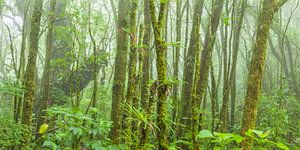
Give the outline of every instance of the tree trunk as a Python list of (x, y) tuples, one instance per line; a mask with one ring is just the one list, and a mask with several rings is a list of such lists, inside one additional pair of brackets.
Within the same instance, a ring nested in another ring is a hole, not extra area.
[(212, 62), (211, 63), (210, 75), (211, 79), (211, 91), (210, 95), (211, 103), (211, 111), (212, 115), (211, 130), (213, 133), (215, 130), (215, 123), (217, 111), (217, 93), (218, 95), (217, 91), (216, 82), (214, 72), (214, 68)]
[[(241, 131), (241, 135), (244, 136), (247, 131), (255, 128), (256, 119), (258, 103), (259, 101), (259, 97), (261, 93), (262, 77), (265, 64), (267, 45), (267, 41), (269, 34), (269, 30), (275, 13), (283, 4), (286, 0), (279, 2), (276, 0), (264, 0), (261, 12), (258, 21), (256, 35), (256, 41), (252, 53), (252, 55), (248, 77), (247, 86), (247, 91), (245, 99), (244, 109), (242, 123)], [(252, 143), (250, 139), (246, 138), (241, 144), (241, 148), (246, 150), (250, 150)]]
[(238, 20), (235, 23), (236, 27), (234, 27), (233, 40), (233, 44), (232, 49), (233, 47), (232, 61), (230, 75), (229, 80), (230, 84), (231, 98), (231, 107), (230, 116), (230, 120), (231, 130), (234, 126), (235, 122), (235, 109), (236, 91), (236, 70), (238, 54), (240, 42), (240, 38), (242, 26), (245, 14), (247, 4), (247, 0), (244, 0), (240, 3), (242, 3), (240, 7), (241, 10), (237, 13)]
[[(195, 114), (196, 114), (197, 110), (195, 98), (193, 96), (196, 92), (196, 85), (194, 79), (194, 74), (196, 75), (195, 79), (197, 79), (197, 75), (199, 75), (199, 71), (195, 71), (195, 67), (199, 67), (200, 46), (201, 44), (200, 31), (201, 17), (203, 9), (204, 3), (204, 1), (195, 1), (193, 17), (193, 22), (188, 53), (186, 58), (183, 78), (182, 95), (182, 112), (181, 123), (187, 126), (191, 126), (188, 130), (184, 129), (183, 128), (180, 134), (185, 132), (186, 131), (190, 130), (192, 134), (192, 141), (194, 150), (199, 148), (198, 142), (196, 137), (198, 129), (197, 128), (197, 120), (198, 120)], [(195, 66), (195, 62), (197, 63)]]
[[(28, 32), (28, 23), (29, 25), (28, 16), (28, 7), (26, 7), (26, 8), (24, 11), (23, 21), (22, 30), (21, 50), (20, 54), (19, 63), (20, 64), (18, 69), (17, 78), (16, 84), (22, 84), (23, 79), (25, 70), (25, 66), (26, 62), (25, 57), (26, 44)], [(16, 123), (19, 122), (19, 119), (21, 111), (22, 105), (22, 97), (18, 96), (14, 96), (15, 105), (14, 108), (14, 119)], [(28, 5), (27, 3), (26, 5)]]
[[(220, 126), (219, 131), (222, 132), (227, 132), (228, 128), (229, 116), (228, 110), (229, 104), (229, 80), (228, 78), (229, 74), (228, 69), (229, 71), (228, 64), (229, 64), (228, 57), (228, 25), (225, 24), (227, 23), (222, 23), (220, 28), (224, 28), (224, 31), (221, 30), (222, 52), (223, 50), (223, 98), (221, 110), (220, 115)], [(228, 6), (228, 0), (226, 2), (226, 15), (228, 18), (229, 13)]]
[(166, 52), (167, 48), (167, 44), (163, 39), (161, 31), (163, 28), (166, 7), (168, 3), (168, 1), (161, 1), (160, 3), (160, 7), (158, 19), (157, 21), (156, 18), (154, 0), (150, 0), (150, 14), (152, 26), (154, 33), (156, 52), (156, 63), (158, 87), (157, 93), (158, 97), (157, 108), (157, 125), (159, 129), (159, 131), (157, 136), (158, 140), (158, 149), (160, 150), (164, 150), (168, 149), (167, 131), (166, 122), (165, 123), (167, 112), (166, 108), (167, 96), (167, 65), (165, 57)]
[(50, 77), (51, 69), (50, 64), (52, 47), (53, 43), (53, 22), (55, 18), (54, 13), (55, 13), (56, 1), (57, 0), (51, 0), (50, 5), (49, 21), (49, 25), (46, 42), (46, 46), (45, 65), (42, 80), (42, 97), (39, 101), (37, 107), (37, 115), (36, 113), (37, 119), (37, 130), (35, 131), (38, 131), (40, 127), (43, 123), (45, 123), (46, 112), (44, 111), (47, 109), (49, 100), (50, 98)]
[[(182, 109), (181, 123), (188, 126), (191, 122), (191, 111), (189, 111), (193, 105), (192, 100), (193, 91), (193, 87), (195, 71), (195, 65), (196, 59), (197, 55), (200, 55), (200, 28), (201, 18), (204, 2), (205, 1), (195, 1), (193, 19), (193, 23), (191, 32), (189, 45), (187, 54), (186, 55), (184, 63), (183, 79), (182, 84), (182, 93), (181, 97)], [(181, 131), (183, 133), (184, 131), (185, 130)]]
[[(176, 42), (175, 57), (173, 67), (174, 65), (173, 76), (175, 80), (180, 80), (178, 79), (179, 73), (179, 66), (180, 58), (181, 40), (181, 36), (182, 18), (181, 7), (182, 1), (180, 0), (176, 0)], [(173, 88), (173, 108), (174, 106), (172, 113), (173, 121), (176, 122), (179, 100), (178, 102), (179, 98), (178, 96), (179, 92), (178, 85), (174, 85)]]
[(117, 50), (115, 60), (115, 66), (114, 81), (112, 91), (112, 107), (111, 118), (113, 122), (113, 125), (110, 133), (110, 137), (112, 141), (116, 144), (120, 143), (121, 121), (121, 116), (120, 112), (122, 112), (121, 105), (123, 101), (126, 75), (126, 68), (128, 52), (128, 44), (127, 46), (128, 37), (127, 32), (123, 30), (127, 28), (128, 6), (128, 0), (119, 0), (119, 10), (117, 22)]
[[(208, 26), (205, 38), (203, 49), (201, 53), (201, 58), (200, 62), (201, 62), (198, 69), (195, 70), (199, 70), (199, 75), (196, 80), (195, 83), (197, 85), (195, 101), (198, 108), (196, 109), (200, 109), (201, 104), (207, 89), (208, 81), (209, 70), (210, 70), (212, 59), (212, 54), (213, 48), (215, 41), (216, 36), (216, 32), (218, 28), (220, 18), (223, 7), (224, 0), (218, 0), (214, 1), (213, 6), (212, 16)], [(201, 117), (197, 118), (199, 123), (203, 122)], [(193, 117), (202, 116), (203, 116), (201, 113), (199, 114), (194, 114), (197, 115)], [(202, 129), (198, 128), (198, 131)], [(198, 126), (201, 127), (201, 124)]]
[(24, 84), (25, 91), (24, 96), (23, 108), (22, 119), (22, 124), (26, 124), (29, 128), (31, 124), (32, 114), (32, 107), (34, 102), (35, 96), (35, 77), (36, 65), (36, 61), (38, 50), (39, 38), (40, 26), (41, 16), (42, 14), (43, 0), (35, 0), (35, 3), (32, 17), (31, 18), (31, 25), (29, 47), (28, 61), (25, 73)]
[[(129, 67), (128, 74), (127, 94), (127, 96), (125, 106), (125, 108), (131, 107), (136, 108), (138, 108), (138, 95), (136, 94), (137, 90), (137, 73), (136, 69), (137, 65), (137, 46), (136, 21), (136, 17), (138, 4), (137, 0), (131, 0), (130, 5), (131, 5), (130, 16), (130, 21), (129, 25), (130, 33), (130, 49), (129, 60), (128, 69)], [(124, 110), (124, 114), (123, 119), (125, 120), (129, 117), (129, 113), (128, 115), (127, 110)], [(132, 131), (135, 131), (137, 127), (136, 128), (136, 123), (133, 123), (132, 126)], [(130, 130), (130, 125), (126, 123), (124, 124), (127, 124), (124, 130)]]
[[(144, 33), (142, 51), (142, 55), (143, 59), (142, 66), (142, 74), (141, 101), (141, 105), (144, 111), (148, 112), (147, 113), (146, 115), (149, 117), (151, 115), (150, 112), (145, 110), (149, 110), (149, 106), (151, 102), (152, 103), (150, 100), (149, 92), (149, 88), (150, 72), (150, 45), (151, 31), (151, 27), (149, 7), (149, 0), (145, 0), (144, 3)], [(142, 126), (141, 133), (141, 137), (140, 146), (143, 148), (147, 142), (148, 140), (148, 132), (149, 127), (143, 128), (143, 124)]]

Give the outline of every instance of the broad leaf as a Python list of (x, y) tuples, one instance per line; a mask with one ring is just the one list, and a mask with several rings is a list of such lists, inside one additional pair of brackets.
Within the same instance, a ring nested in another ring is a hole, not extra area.
[(214, 138), (214, 137), (211, 131), (207, 130), (203, 130), (199, 132), (197, 136), (199, 138)]
[(285, 145), (281, 143), (276, 143), (276, 146), (281, 149), (285, 150), (289, 150), (289, 148)]
[(46, 147), (52, 149), (52, 150), (56, 150), (57, 148), (57, 147), (56, 143), (55, 143), (51, 141), (45, 141), (42, 146), (42, 147)]

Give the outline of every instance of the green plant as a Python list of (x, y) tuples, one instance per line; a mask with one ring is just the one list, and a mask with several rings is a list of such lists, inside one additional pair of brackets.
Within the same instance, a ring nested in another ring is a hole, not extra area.
[[(230, 133), (222, 133), (216, 132), (212, 133), (211, 131), (207, 130), (201, 130), (198, 135), (198, 139), (210, 139), (210, 142), (216, 144), (215, 150), (225, 150), (230, 148), (231, 149), (239, 149), (237, 144), (241, 143), (244, 139), (244, 138), (238, 135)], [(257, 130), (250, 130), (245, 134), (256, 142), (253, 144), (254, 150), (267, 150), (275, 147), (284, 150), (289, 150), (289, 148), (285, 145), (283, 143), (279, 143), (268, 140), (267, 138), (271, 132), (269, 131), (265, 132)]]
[(289, 148), (285, 145), (282, 143), (278, 143), (268, 140), (267, 138), (271, 132), (269, 131), (264, 132), (259, 130), (248, 130), (246, 133), (247, 137), (248, 136), (255, 141), (254, 148), (260, 150), (267, 150), (273, 147), (276, 147), (283, 150), (289, 150)]
[(203, 139), (207, 138), (212, 140), (209, 142), (211, 142), (217, 145), (216, 146), (215, 149), (218, 150), (224, 150), (228, 149), (229, 144), (231, 146), (230, 148), (238, 149), (235, 144), (239, 144), (244, 138), (238, 135), (229, 133), (222, 133), (216, 132), (212, 133), (211, 131), (207, 130), (203, 130), (199, 132), (197, 138), (199, 139)]
[(22, 96), (22, 95), (24, 91), (24, 87), (22, 85), (15, 83), (11, 81), (7, 81), (1, 84), (0, 85), (0, 93), (5, 94), (18, 96)]
[[(114, 147), (118, 145), (111, 145), (109, 139), (107, 139), (109, 130), (111, 125), (111, 123), (107, 121), (99, 119), (93, 119), (90, 114), (86, 114), (86, 113), (74, 108), (57, 107), (53, 107), (47, 110), (48, 118), (56, 118), (49, 120), (49, 127), (42, 137), (44, 141), (42, 147), (52, 149), (58, 150), (63, 149), (75, 149), (82, 148), (97, 149)], [(96, 109), (96, 108), (92, 108), (90, 112), (93, 113), (99, 112)], [(122, 147), (121, 145), (117, 147)]]
[(274, 90), (274, 95), (269, 96), (267, 95), (261, 96), (260, 101), (258, 113), (257, 124), (257, 128), (266, 130), (270, 130), (272, 134), (270, 134), (267, 138), (273, 141), (278, 141), (289, 144), (291, 148), (295, 149), (299, 147), (300, 125), (299, 127), (300, 109), (299, 111), (300, 106), (299, 102), (292, 96), (289, 95), (289, 90), (287, 86), (283, 85), (283, 86)]
[(7, 117), (1, 117), (0, 115), (0, 150), (12, 149), (13, 148), (17, 149), (21, 147), (26, 150), (26, 149), (30, 149), (29, 146), (30, 145), (24, 145), (24, 143), (28, 143), (25, 141), (30, 141), (31, 139), (31, 134), (29, 129), (25, 126), (21, 124), (17, 124), (15, 123)]

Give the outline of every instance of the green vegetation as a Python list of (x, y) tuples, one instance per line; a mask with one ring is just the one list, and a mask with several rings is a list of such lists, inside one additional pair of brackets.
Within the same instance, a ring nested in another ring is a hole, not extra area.
[(0, 0), (0, 150), (217, 150), (300, 150), (300, 34), (299, 26), (300, 0), (83, 0)]

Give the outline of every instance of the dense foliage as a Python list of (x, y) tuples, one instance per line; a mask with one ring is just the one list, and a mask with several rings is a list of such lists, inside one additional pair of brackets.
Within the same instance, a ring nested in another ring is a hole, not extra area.
[(300, 33), (299, 28), (300, 0), (117, 0), (0, 0), (0, 150), (130, 150), (259, 150), (300, 150)]

